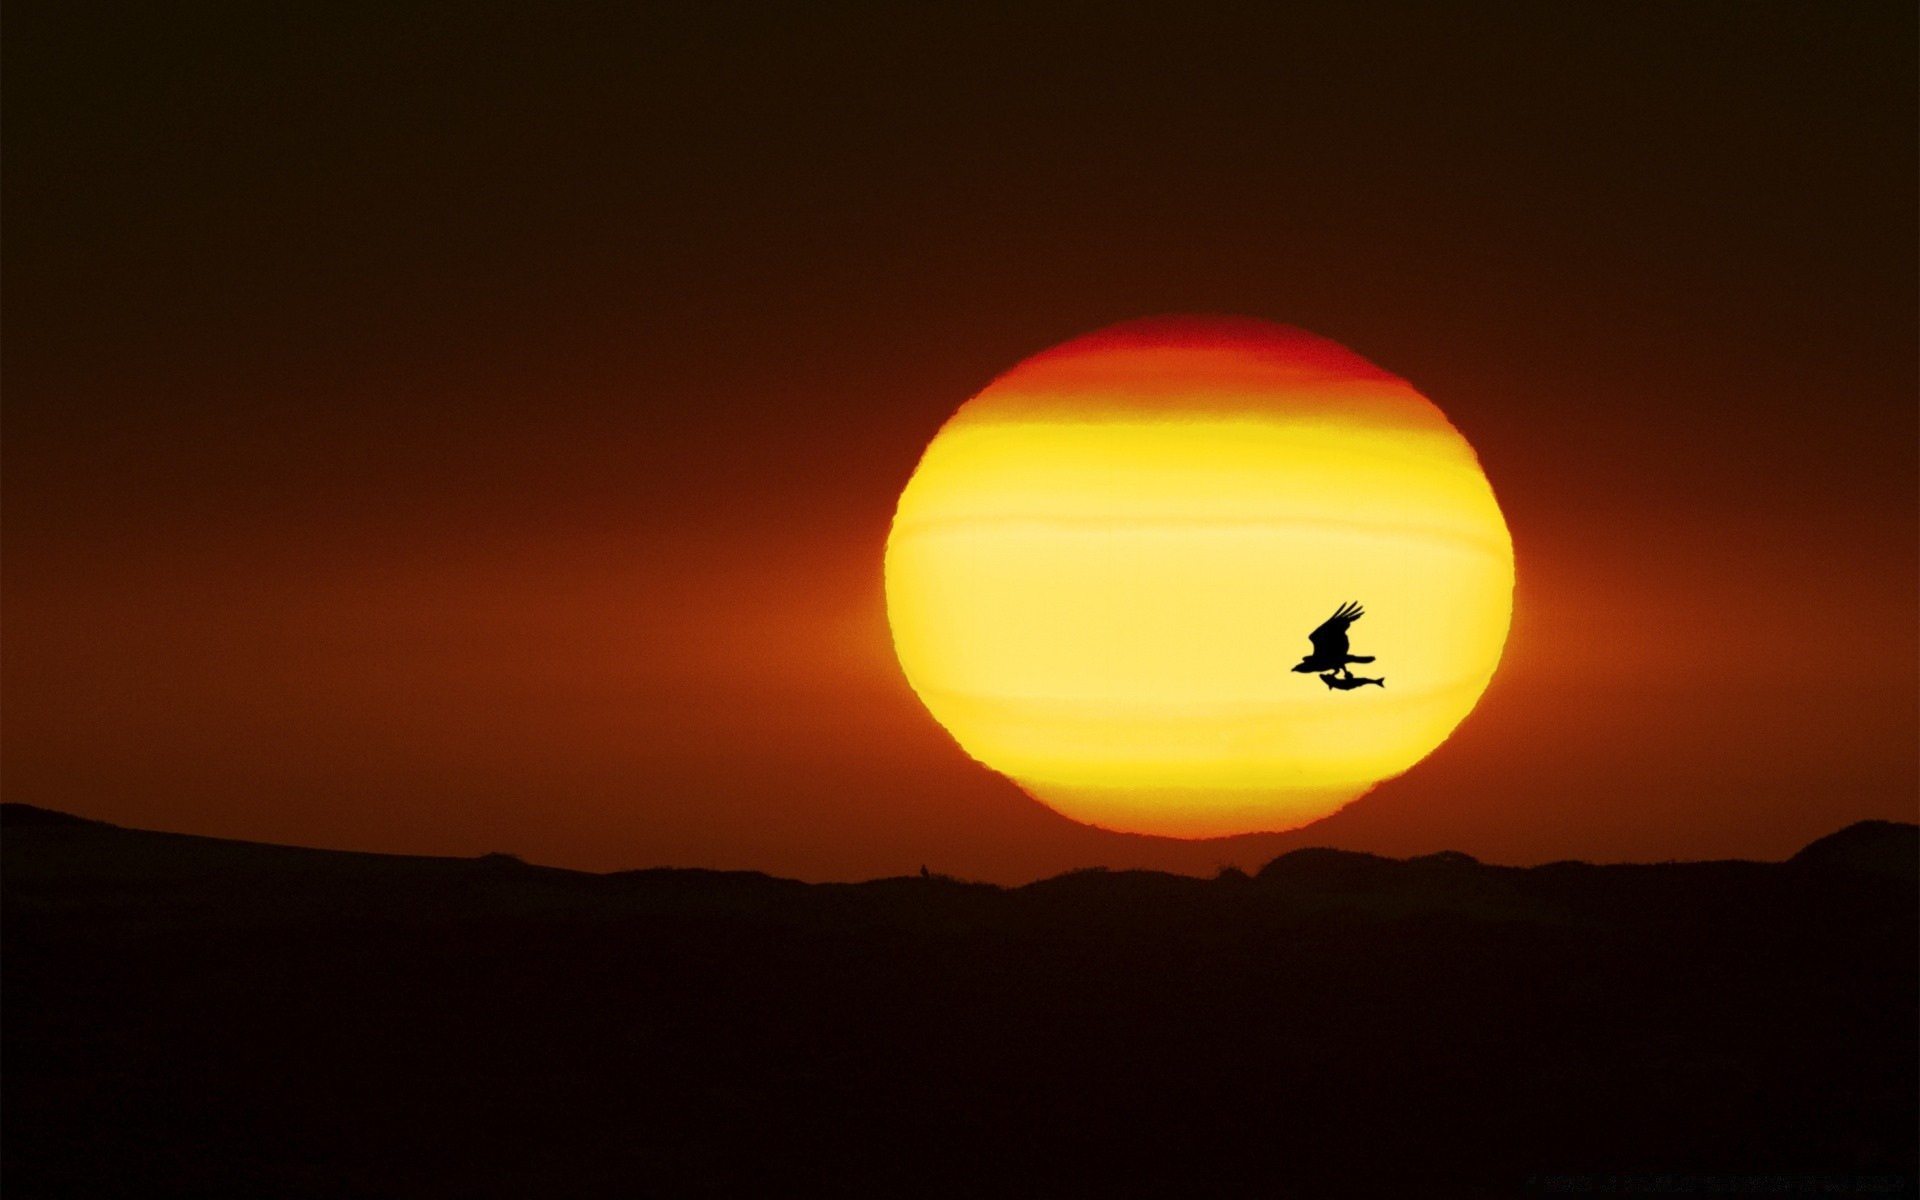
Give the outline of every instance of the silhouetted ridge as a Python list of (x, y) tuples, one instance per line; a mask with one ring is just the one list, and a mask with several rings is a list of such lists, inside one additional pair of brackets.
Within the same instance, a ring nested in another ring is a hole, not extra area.
[(1145, 869), (1081, 868), (1026, 885), (1018, 890), (1062, 894), (1078, 891), (1144, 893), (1184, 889), (1203, 882), (1195, 877), (1167, 872)]
[(1421, 914), (1486, 922), (1563, 923), (1569, 918), (1565, 899), (1552, 888), (1531, 887), (1528, 869), (1482, 865), (1470, 855), (1451, 850), (1405, 860), (1327, 848), (1307, 848), (1283, 855), (1261, 868), (1253, 886), (1305, 911), (1341, 910), (1388, 919)]
[[(1284, 853), (1260, 868), (1253, 878), (1268, 881), (1348, 883), (1381, 879), (1402, 868), (1555, 871), (1597, 868), (1586, 860), (1561, 860), (1529, 868), (1490, 867), (1464, 851), (1444, 850), (1404, 859), (1328, 847), (1308, 847)], [(562, 868), (536, 867), (512, 853), (495, 851), (470, 859), (333, 850), (126, 828), (99, 820), (19, 802), (0, 803), (0, 827), (89, 829), (222, 848), (291, 852), (319, 860), (329, 857), (425, 862), (475, 862), (496, 870), (526, 869), (585, 875)], [(1786, 861), (1803, 866), (1839, 867), (1906, 878), (1920, 876), (1920, 824), (1865, 819), (1811, 842)], [(1138, 889), (1164, 887), (1167, 880), (1195, 881), (1194, 877), (1144, 869), (1113, 870), (1096, 866), (1075, 869), (1028, 885), (1096, 886), (1101, 879), (1124, 881), (1120, 886)], [(604, 878), (675, 875), (687, 886), (710, 886), (730, 881), (782, 884), (799, 883), (762, 872), (681, 867), (652, 867), (607, 873)], [(994, 888), (926, 872), (922, 874), (864, 881), (873, 884), (931, 880), (973, 888)], [(1215, 879), (1232, 883), (1248, 878), (1239, 867), (1226, 866)]]
[(106, 823), (28, 804), (26, 803), (0, 803), (0, 827), (94, 826), (114, 828)]
[(1262, 882), (1347, 883), (1381, 878), (1400, 863), (1396, 860), (1369, 853), (1321, 847), (1310, 847), (1289, 852), (1272, 860), (1256, 873), (1255, 878)]
[(1920, 825), (1867, 819), (1808, 844), (1788, 861), (1797, 865), (1841, 868), (1907, 879), (1920, 878)]
[(1490, 867), (1451, 851), (1404, 860), (1317, 847), (1209, 880), (1148, 870), (1079, 870), (1013, 889), (926, 874), (816, 885), (755, 872), (660, 868), (602, 875), (520, 863), (509, 855), (437, 859), (292, 848), (111, 827), (32, 810), (0, 840), (0, 911), (5, 917), (0, 1173), (17, 1196), (409, 1196), (426, 1200), (633, 1195), (980, 1197), (1285, 1196), (1321, 1199), (1520, 1194), (1526, 1180), (1594, 1169), (1839, 1173), (1835, 1190), (1890, 1194), (1879, 1177), (1915, 1171), (1919, 913), (1913, 884), (1844, 867), (1895, 861), (1914, 828), (1869, 822), (1815, 843), (1796, 861)]

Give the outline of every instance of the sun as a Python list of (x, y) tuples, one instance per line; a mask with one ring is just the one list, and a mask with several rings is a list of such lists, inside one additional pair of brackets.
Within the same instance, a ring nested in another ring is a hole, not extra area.
[[(900, 497), (887, 545), (884, 585), (896, 654), (915, 692), (964, 750), (1067, 817), (1111, 829), (1185, 838), (1294, 828), (1327, 815), (1431, 753), (1474, 707), (1497, 666), (1509, 627), (1515, 564), (1507, 525), (1474, 451), (1438, 408), (1404, 381), (1332, 342), (1288, 327), (1238, 317), (1167, 317), (1121, 323), (1027, 358), (959, 408), (933, 440)], [(1364, 610), (1346, 629), (1369, 685), (1292, 669), (1314, 651), (1308, 636), (1353, 601)]]

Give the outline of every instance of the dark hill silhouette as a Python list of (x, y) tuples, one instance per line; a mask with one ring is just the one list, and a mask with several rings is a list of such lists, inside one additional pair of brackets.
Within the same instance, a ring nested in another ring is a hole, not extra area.
[(0, 828), (10, 827), (106, 825), (104, 823), (75, 815), (22, 803), (0, 803)]
[(0, 912), (4, 917), (0, 1173), (11, 1196), (367, 1196), (838, 1195), (989, 1196), (1426, 1196), (1566, 1193), (1583, 1176), (1616, 1177), (1613, 1191), (1654, 1191), (1661, 1174), (1726, 1194), (1729, 1180), (1794, 1180), (1911, 1195), (1916, 1152), (1916, 883), (1876, 868), (1915, 828), (1869, 822), (1814, 843), (1792, 861), (1494, 867), (1451, 852), (1403, 861), (1317, 848), (1207, 880), (1148, 871), (1080, 871), (1012, 889), (926, 875), (816, 886), (754, 873), (661, 869), (597, 875), (529, 865), (502, 853), (458, 860), (320, 851), (133, 830), (0, 805)]
[(1810, 844), (1789, 859), (1793, 863), (1805, 866), (1845, 868), (1912, 880), (1920, 877), (1920, 826), (1877, 820), (1860, 821)]

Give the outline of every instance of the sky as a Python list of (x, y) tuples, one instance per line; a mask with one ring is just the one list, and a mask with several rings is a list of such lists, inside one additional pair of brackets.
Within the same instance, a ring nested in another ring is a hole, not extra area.
[[(4, 56), (3, 795), (141, 828), (359, 850), (464, 855), (500, 851), (571, 868), (701, 866), (840, 880), (930, 870), (1012, 883), (1092, 864), (1209, 872), (1315, 843), (1403, 856), (1454, 848), (1496, 863), (1779, 857), (1856, 819), (1915, 819), (1920, 739), (1920, 419), (1916, 402), (1916, 19), (1911, 4), (1102, 5), (73, 5), (30, 0), (10, 6)], [(1176, 312), (1237, 314), (1304, 327), (1413, 382), (1476, 447), (1513, 531), (1518, 583), (1506, 656), (1478, 710), (1423, 764), (1307, 830), (1211, 842), (1143, 838), (1071, 824), (968, 758), (917, 703), (890, 650), (880, 562), (894, 503), (928, 441), (957, 406), (1023, 357), (1116, 320)]]

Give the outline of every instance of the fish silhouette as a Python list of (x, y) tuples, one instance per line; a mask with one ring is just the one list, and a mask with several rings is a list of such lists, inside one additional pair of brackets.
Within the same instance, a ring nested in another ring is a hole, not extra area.
[(1351, 690), (1364, 685), (1375, 685), (1384, 688), (1384, 678), (1373, 678), (1357, 677), (1348, 672), (1330, 672), (1319, 676), (1329, 689)]

